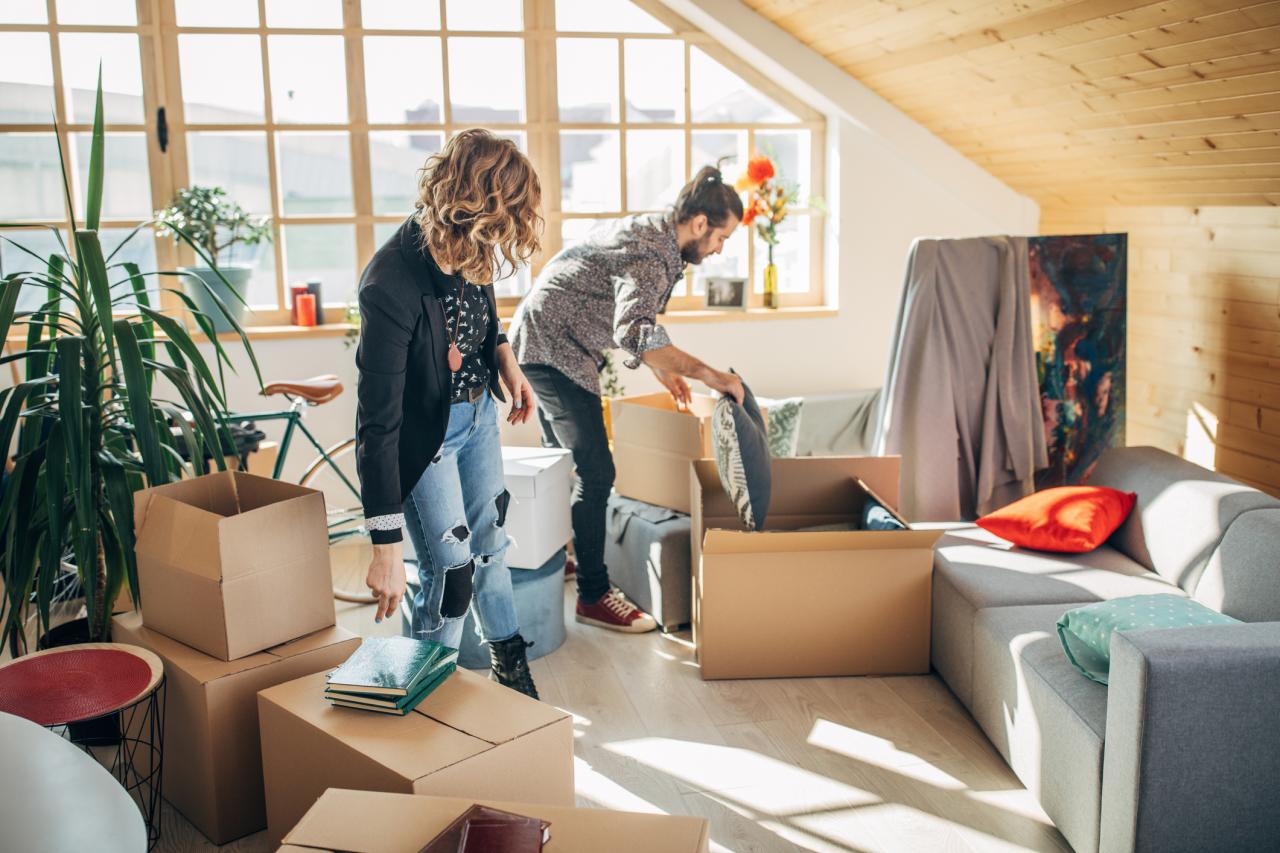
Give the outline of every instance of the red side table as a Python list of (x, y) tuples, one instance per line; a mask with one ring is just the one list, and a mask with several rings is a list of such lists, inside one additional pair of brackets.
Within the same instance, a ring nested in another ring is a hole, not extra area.
[[(126, 644), (88, 643), (43, 650), (0, 665), (0, 711), (20, 716), (52, 730), (64, 729), (86, 752), (103, 763), (137, 803), (147, 823), (150, 848), (159, 841), (162, 770), (165, 679), (162, 661), (149, 650)], [(74, 729), (90, 722), (108, 734), (87, 739), (75, 736)], [(115, 750), (100, 758), (95, 749)]]

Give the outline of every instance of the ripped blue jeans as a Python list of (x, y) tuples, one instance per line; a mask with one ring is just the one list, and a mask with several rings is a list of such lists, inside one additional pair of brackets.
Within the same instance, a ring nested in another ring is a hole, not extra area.
[(404, 503), (406, 527), (418, 557), (420, 586), (413, 602), (411, 626), (414, 636), (458, 648), (468, 608), (473, 609), (482, 639), (487, 643), (509, 639), (519, 632), (510, 576), (504, 561), (509, 542), (503, 526), (506, 502), (497, 408), (487, 392), (476, 401), (452, 404), (446, 434), (438, 459), (428, 466)]

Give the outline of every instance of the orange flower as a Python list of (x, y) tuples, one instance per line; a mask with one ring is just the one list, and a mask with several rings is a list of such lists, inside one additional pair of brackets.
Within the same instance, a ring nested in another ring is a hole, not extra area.
[(752, 182), (758, 185), (774, 177), (775, 171), (773, 164), (767, 156), (756, 156), (749, 160), (747, 168), (747, 174)]
[(735, 188), (738, 192), (742, 192), (756, 189), (758, 185), (756, 181), (755, 183), (748, 174), (744, 173), (735, 181)]
[(758, 214), (758, 207), (754, 205), (750, 205), (744, 213), (741, 222), (742, 226), (750, 226)]

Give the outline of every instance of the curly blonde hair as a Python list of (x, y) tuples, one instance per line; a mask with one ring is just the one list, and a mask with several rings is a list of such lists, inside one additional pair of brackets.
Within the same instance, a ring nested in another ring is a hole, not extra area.
[(415, 216), (421, 229), (423, 247), (440, 267), (453, 271), (471, 283), (488, 284), (509, 274), (540, 251), (543, 219), (538, 210), (541, 198), (540, 182), (531, 164), (512, 141), (474, 127), (455, 135), (440, 152), (431, 156), (421, 170)]

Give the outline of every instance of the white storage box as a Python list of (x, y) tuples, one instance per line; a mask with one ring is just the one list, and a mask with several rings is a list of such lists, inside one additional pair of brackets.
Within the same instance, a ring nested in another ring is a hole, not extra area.
[(572, 538), (570, 507), (573, 465), (570, 451), (551, 448), (503, 447), (505, 486), (511, 497), (504, 528), (513, 542), (506, 555), (506, 564), (511, 568), (539, 569)]

